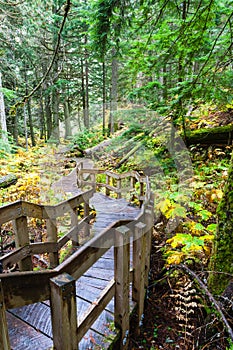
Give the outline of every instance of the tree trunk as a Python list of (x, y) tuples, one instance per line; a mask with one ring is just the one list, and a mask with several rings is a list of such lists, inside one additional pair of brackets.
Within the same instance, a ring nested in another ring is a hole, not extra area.
[(25, 106), (26, 102), (25, 102), (23, 107), (24, 121), (24, 126), (25, 136), (26, 150), (28, 150), (28, 138), (27, 123), (27, 118), (26, 105)]
[(39, 102), (40, 104), (39, 118), (40, 130), (40, 139), (41, 139), (45, 138), (46, 140), (46, 133), (45, 122), (45, 118), (44, 107), (42, 94), (41, 93), (41, 97)]
[(4, 143), (8, 143), (7, 129), (6, 118), (5, 110), (4, 97), (2, 90), (1, 92), (2, 86), (1, 71), (0, 73), (0, 110), (1, 132), (1, 137)]
[(51, 102), (51, 97), (49, 93), (47, 92), (45, 96), (45, 110), (46, 122), (47, 136), (47, 140), (51, 137), (52, 131), (52, 119)]
[(226, 288), (233, 275), (233, 256), (232, 251), (233, 229), (233, 155), (232, 153), (231, 164), (228, 173), (228, 178), (225, 185), (224, 194), (222, 199), (217, 210), (218, 218), (218, 223), (216, 235), (214, 242), (214, 247), (210, 264), (210, 271), (214, 271), (210, 275), (208, 280), (208, 284), (213, 294), (221, 294)]
[(116, 113), (117, 109), (117, 102), (118, 96), (117, 98), (118, 88), (118, 62), (115, 56), (116, 54), (115, 49), (113, 49), (112, 56), (113, 54), (112, 66), (112, 70), (111, 89), (111, 94), (110, 113), (110, 123), (109, 130), (111, 135), (114, 131), (114, 114)]
[(70, 112), (69, 105), (68, 101), (65, 101), (63, 105), (64, 111), (65, 130), (65, 139), (68, 139), (72, 137), (72, 133), (70, 117)]
[(59, 128), (59, 93), (55, 86), (52, 95), (52, 105), (53, 123), (52, 132), (51, 136), (54, 141), (59, 142), (60, 137)]
[(103, 136), (105, 136), (106, 130), (106, 72), (105, 63), (103, 60), (102, 67), (102, 96), (103, 102), (102, 100), (103, 105), (102, 112), (102, 132)]
[(82, 98), (83, 114), (83, 119), (84, 127), (86, 127), (86, 117), (85, 113), (86, 109), (86, 101), (85, 94), (86, 94), (85, 87), (85, 82), (84, 65), (82, 58), (81, 61), (81, 94)]
[(33, 127), (33, 123), (31, 109), (31, 99), (29, 99), (27, 103), (27, 108), (28, 118), (29, 122), (30, 134), (32, 145), (32, 146), (36, 146), (35, 136)]
[[(90, 126), (89, 113), (89, 71), (88, 54), (86, 47), (85, 49), (85, 94), (86, 104), (85, 102), (86, 107), (84, 112), (85, 114), (84, 120), (85, 122), (85, 126), (88, 130)], [(87, 44), (87, 36), (85, 36), (85, 44)]]
[(18, 129), (18, 118), (17, 111), (18, 113), (17, 109), (14, 116), (13, 127), (13, 137), (14, 141), (16, 144), (17, 146), (18, 144), (18, 138), (19, 134)]
[(212, 128), (207, 128), (199, 129), (192, 131), (186, 131), (186, 144), (189, 145), (197, 144), (208, 145), (228, 145), (232, 144), (233, 137), (233, 124), (228, 124), (230, 125), (216, 127)]
[[(32, 117), (31, 108), (31, 99), (29, 98), (26, 103), (27, 103), (27, 110), (29, 123), (30, 133), (31, 138), (32, 146), (34, 146), (36, 145), (34, 132), (33, 127)], [(25, 67), (25, 78), (26, 88), (25, 93), (27, 96), (29, 92), (28, 89), (28, 78), (27, 74), (26, 69)], [(25, 105), (24, 103), (24, 119), (26, 115)], [(26, 139), (26, 145), (27, 143), (28, 139), (27, 141)]]

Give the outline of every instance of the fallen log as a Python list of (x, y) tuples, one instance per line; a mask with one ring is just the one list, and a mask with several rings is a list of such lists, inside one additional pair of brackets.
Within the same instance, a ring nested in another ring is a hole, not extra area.
[(112, 141), (112, 139), (108, 139), (103, 141), (102, 142), (95, 146), (94, 146), (91, 148), (86, 149), (83, 151), (85, 156), (91, 156), (97, 152), (103, 152), (105, 148), (106, 147), (110, 145)]
[(0, 178), (0, 188), (6, 188), (12, 185), (16, 184), (16, 183), (18, 179), (16, 175), (14, 174), (8, 174), (8, 175), (1, 177)]
[(121, 165), (127, 161), (129, 157), (133, 155), (142, 145), (141, 141), (140, 143), (139, 141), (137, 145), (136, 143), (136, 146), (131, 149), (117, 164), (114, 168), (115, 169), (121, 168), (120, 167)]
[(227, 145), (231, 145), (233, 140), (233, 124), (228, 124), (230, 125), (216, 127), (212, 128), (204, 128), (191, 131), (187, 131), (186, 130), (185, 141), (188, 146), (191, 145), (201, 144), (202, 145), (220, 145), (222, 146)]

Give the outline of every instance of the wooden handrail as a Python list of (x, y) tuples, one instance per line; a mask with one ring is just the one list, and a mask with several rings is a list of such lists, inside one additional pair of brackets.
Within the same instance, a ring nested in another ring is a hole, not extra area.
[[(52, 265), (54, 266), (58, 264), (58, 251), (65, 243), (71, 239), (70, 235), (74, 234), (74, 230), (71, 229), (66, 236), (67, 237), (60, 240), (57, 239), (56, 219), (69, 212), (73, 215), (73, 211), (82, 204), (84, 205), (84, 210), (87, 214), (89, 207), (89, 199), (93, 196), (94, 190), (92, 189), (81, 193), (74, 197), (55, 205), (44, 205), (36, 204), (24, 201), (20, 201), (0, 207), (0, 225), (1, 225), (12, 220), (16, 238), (17, 249), (10, 253), (0, 257), (0, 261), (5, 269), (9, 266), (20, 262), (20, 266), (21, 270), (28, 270), (32, 269), (31, 262), (31, 255), (49, 253), (50, 255), (50, 262), (53, 261)], [(38, 243), (30, 243), (27, 225), (27, 217), (29, 217), (46, 220), (47, 226), (48, 242)], [(75, 232), (82, 229), (81, 223), (77, 223)], [(92, 218), (87, 215), (85, 219), (87, 222)], [(85, 207), (88, 206), (88, 210)]]
[(29, 202), (21, 200), (15, 202), (11, 204), (3, 205), (5, 206), (0, 207), (0, 225), (24, 216), (41, 219), (57, 218), (64, 215), (66, 213), (79, 206), (80, 204), (85, 203), (93, 196), (94, 190), (91, 189), (75, 196), (56, 205), (46, 205), (36, 204)]
[[(86, 203), (86, 215), (82, 221), (75, 224), (66, 235), (55, 242), (37, 243), (29, 243), (0, 258), (3, 267), (23, 259), (33, 254), (49, 253), (54, 255), (70, 239), (75, 241), (81, 228), (90, 222), (88, 202), (95, 190), (101, 187), (105, 187), (107, 193), (111, 191), (117, 193), (118, 197), (127, 192), (122, 186), (122, 180), (129, 178), (131, 189), (137, 191), (141, 206), (140, 212), (135, 220), (121, 220), (113, 223), (99, 234), (88, 241), (63, 262), (51, 270), (14, 272), (7, 274), (0, 274), (4, 309), (14, 308), (38, 302), (52, 298), (52, 305), (57, 305), (63, 315), (67, 317), (62, 299), (63, 292), (59, 288), (59, 283), (54, 285), (51, 279), (63, 281), (64, 273), (69, 284), (69, 277), (75, 281), (79, 278), (109, 249), (114, 245), (115, 253), (115, 267), (114, 278), (101, 294), (96, 305), (92, 304), (80, 325), (76, 329), (72, 328), (74, 337), (78, 342), (100, 314), (111, 299), (115, 295), (115, 323), (121, 330), (121, 341), (120, 348), (124, 349), (128, 342), (129, 312), (125, 312), (129, 307), (129, 295), (126, 286), (132, 276), (133, 288), (133, 300), (137, 302), (138, 312), (138, 324), (143, 314), (143, 304), (149, 269), (151, 232), (153, 224), (153, 198), (148, 177), (144, 176), (132, 171), (124, 174), (117, 174), (107, 171), (96, 169), (84, 169), (78, 170), (78, 181), (83, 185), (91, 185), (93, 188), (55, 206), (44, 206), (21, 201), (0, 208), (0, 224), (12, 220), (24, 220), (28, 216), (54, 221), (65, 213), (70, 211), (74, 216), (74, 211), (81, 203)], [(106, 184), (85, 180), (83, 175), (88, 173), (92, 175), (105, 174), (106, 178)], [(133, 237), (133, 250), (134, 254), (132, 275), (129, 268), (129, 236)], [(53, 328), (64, 321), (57, 321), (58, 314), (52, 311)], [(64, 340), (62, 346), (69, 348), (73, 338), (69, 335)], [(76, 314), (73, 295), (69, 295), (72, 308), (72, 317)], [(54, 342), (59, 345), (59, 332), (56, 328), (54, 332)], [(111, 185), (109, 179), (117, 182), (116, 187)], [(140, 264), (138, 258), (142, 253)], [(55, 291), (51, 296), (51, 289)], [(8, 210), (14, 210), (10, 214)], [(138, 183), (140, 188), (136, 188)]]
[[(105, 188), (106, 195), (110, 195), (111, 191), (117, 194), (117, 198), (121, 198), (122, 195), (134, 191), (134, 194), (138, 199), (141, 205), (147, 201), (150, 196), (151, 192), (150, 187), (150, 182), (148, 176), (141, 175), (136, 171), (131, 171), (119, 174), (108, 170), (98, 169), (94, 168), (90, 169), (83, 167), (83, 162), (81, 161), (77, 166), (77, 182), (80, 187), (89, 186), (95, 189)], [(96, 177), (99, 173), (106, 176), (106, 182), (97, 182)], [(130, 181), (130, 187), (122, 188), (122, 180), (127, 179), (127, 177)], [(111, 180), (112, 178), (112, 181), (116, 181), (116, 186), (110, 184)], [(139, 192), (136, 188), (137, 183), (139, 183)], [(92, 178), (94, 175), (94, 179), (89, 180), (90, 174)]]

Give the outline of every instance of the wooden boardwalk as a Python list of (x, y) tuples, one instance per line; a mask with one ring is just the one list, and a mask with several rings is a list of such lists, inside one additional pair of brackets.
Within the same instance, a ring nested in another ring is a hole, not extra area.
[[(7, 311), (7, 317), (9, 332), (10, 342), (12, 350), (45, 350), (50, 349), (53, 345), (53, 341), (50, 304), (50, 301), (46, 301), (12, 309)], [(76, 282), (76, 294), (78, 323), (81, 323), (85, 314), (90, 306), (97, 302), (99, 296), (112, 280), (114, 276), (114, 261), (113, 257), (114, 251), (112, 247), (81, 277)], [(112, 223), (119, 220), (124, 219), (134, 220), (141, 210), (131, 206), (123, 199), (113, 199), (97, 192), (91, 200), (91, 204), (96, 210), (96, 220), (93, 225), (91, 235), (97, 234)], [(96, 349), (105, 349), (109, 347), (113, 340), (118, 335), (114, 328), (114, 299), (112, 299), (105, 309), (82, 339), (79, 345), (79, 350)]]
[[(76, 196), (53, 207), (36, 205), (24, 202), (19, 202), (0, 208), (0, 225), (14, 219), (18, 245), (17, 250), (8, 256), (0, 258), (3, 268), (15, 261), (20, 261), (19, 266), (23, 272), (0, 275), (0, 350), (46, 350), (50, 349), (67, 350), (108, 349), (120, 335), (120, 349), (126, 349), (129, 324), (129, 313), (136, 305), (138, 312), (138, 324), (143, 313), (143, 306), (149, 268), (150, 238), (153, 219), (153, 205), (149, 189), (145, 183), (145, 179), (136, 174), (116, 175), (106, 171), (106, 184), (100, 183), (100, 188), (106, 187), (106, 195), (96, 191), (97, 183), (93, 176), (104, 171), (83, 169), (82, 175), (90, 171), (92, 181), (85, 176), (79, 177), (79, 183), (94, 186), (94, 190), (81, 191), (73, 183), (72, 190)], [(36, 217), (47, 221), (48, 242), (30, 244), (27, 228), (27, 217)], [(32, 254), (48, 252), (53, 268), (44, 273), (30, 272)], [(59, 240), (57, 236), (56, 218), (63, 216), (66, 211), (71, 214), (71, 230)], [(72, 255), (60, 265), (58, 259), (58, 252), (70, 239), (74, 243)], [(135, 195), (139, 188), (138, 201), (143, 204), (141, 208), (131, 204), (121, 195), (133, 190)], [(84, 229), (88, 232), (88, 241), (77, 248), (76, 244)], [(84, 219), (80, 222), (76, 217), (76, 211), (81, 203), (84, 207)], [(89, 210), (94, 208), (96, 212), (95, 221), (91, 224)], [(122, 185), (128, 175), (131, 187), (123, 190)], [(74, 330), (72, 322), (73, 315), (78, 326)], [(65, 179), (61, 186), (69, 186), (69, 180)], [(62, 316), (56, 312), (62, 304)], [(109, 191), (115, 192), (117, 196), (109, 197)], [(73, 171), (72, 182), (77, 180)], [(73, 299), (76, 307), (71, 310)], [(59, 297), (55, 296), (57, 287)]]

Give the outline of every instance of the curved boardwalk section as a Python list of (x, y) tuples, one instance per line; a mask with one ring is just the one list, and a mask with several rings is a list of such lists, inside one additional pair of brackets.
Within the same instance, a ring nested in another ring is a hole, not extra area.
[[(117, 349), (127, 349), (130, 318), (130, 312), (136, 306), (139, 325), (143, 312), (143, 307), (149, 267), (151, 232), (153, 224), (153, 198), (147, 178), (140, 176), (136, 173), (116, 174), (97, 169), (84, 169), (82, 165), (76, 169), (79, 186), (88, 188), (69, 200), (54, 206), (43, 206), (20, 201), (4, 207), (0, 208), (0, 225), (13, 220), (17, 246), (14, 251), (0, 258), (5, 273), (8, 266), (17, 263), (21, 271), (0, 274), (1, 317), (0, 322), (0, 348), (4, 350), (45, 350), (53, 347), (58, 350), (81, 349), (107, 349), (117, 338), (118, 342)], [(35, 217), (46, 221), (47, 241), (30, 243), (27, 225), (29, 217)], [(48, 270), (32, 271), (32, 257), (47, 253), (50, 266)], [(59, 239), (58, 230), (58, 220), (65, 215), (70, 215), (70, 230)], [(72, 253), (62, 263), (59, 258), (61, 250), (69, 241), (72, 246)], [(136, 198), (137, 205), (130, 203), (131, 197)]]

